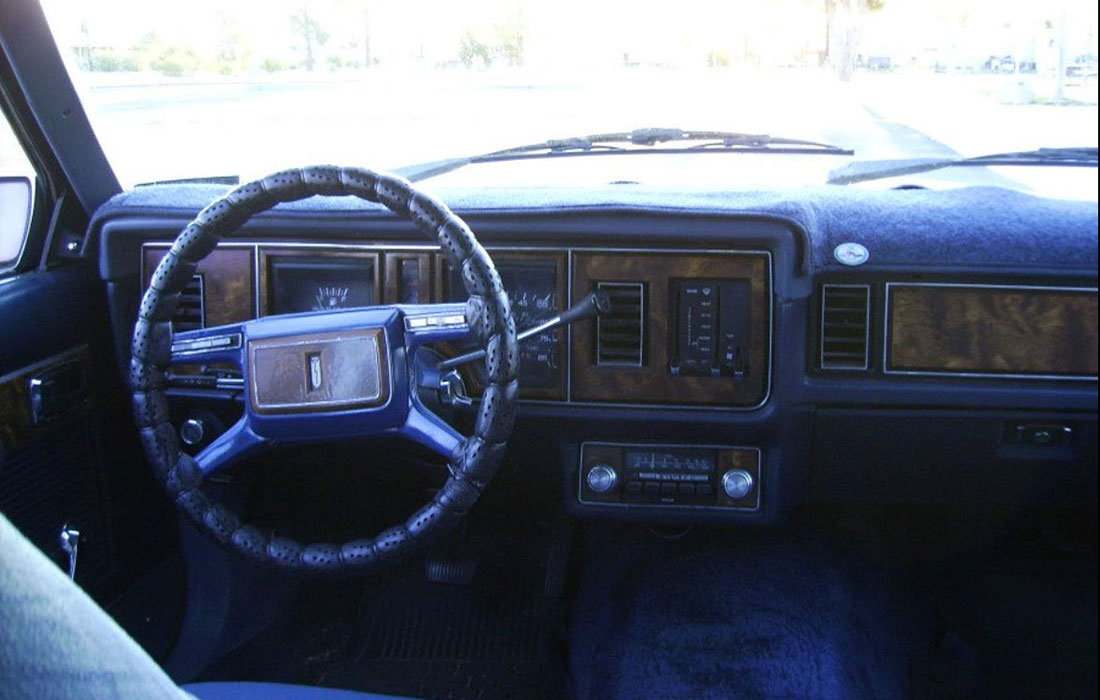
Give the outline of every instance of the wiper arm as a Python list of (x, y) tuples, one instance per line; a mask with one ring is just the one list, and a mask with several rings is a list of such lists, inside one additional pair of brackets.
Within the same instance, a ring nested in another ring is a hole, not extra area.
[(851, 150), (828, 144), (806, 140), (775, 137), (765, 134), (753, 134), (723, 131), (689, 131), (673, 128), (642, 128), (627, 132), (617, 132), (552, 140), (541, 143), (507, 149), (489, 154), (485, 156), (501, 156), (542, 151), (559, 152), (574, 150), (591, 150), (595, 149), (624, 150), (629, 146), (651, 147), (670, 142), (706, 142), (690, 147), (694, 149), (718, 147), (736, 149), (784, 150), (775, 147), (799, 147), (851, 156)]
[(1042, 148), (1030, 151), (1000, 153), (966, 158), (932, 158), (866, 161), (850, 163), (830, 172), (826, 183), (843, 185), (933, 171), (947, 167), (964, 166), (1029, 166), (1097, 167), (1098, 148), (1080, 147), (1067, 148)]
[(979, 156), (965, 159), (967, 163), (985, 165), (1047, 165), (1096, 166), (1098, 162), (1098, 149), (1094, 147), (1065, 147), (1063, 148), (1040, 148), (1032, 151), (1012, 152)]
[[(852, 150), (829, 144), (806, 140), (775, 137), (768, 135), (721, 131), (688, 131), (672, 128), (642, 128), (627, 132), (615, 132), (548, 140), (543, 142), (518, 146), (477, 155), (418, 164), (396, 168), (394, 172), (414, 182), (450, 172), (470, 164), (562, 156), (611, 155), (646, 153), (672, 153), (727, 152), (854, 155)], [(689, 146), (661, 146), (674, 142), (699, 142)]]

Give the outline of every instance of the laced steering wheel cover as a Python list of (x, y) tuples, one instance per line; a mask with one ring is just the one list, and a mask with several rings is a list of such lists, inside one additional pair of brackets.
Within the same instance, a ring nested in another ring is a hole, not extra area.
[[(508, 299), (492, 261), (466, 224), (443, 203), (417, 190), (403, 178), (359, 168), (316, 166), (280, 172), (237, 187), (205, 208), (183, 230), (156, 269), (142, 301), (134, 331), (130, 375), (134, 413), (144, 451), (160, 481), (172, 499), (202, 529), (224, 545), (256, 562), (307, 575), (336, 575), (366, 572), (418, 550), (452, 529), (476, 501), (498, 467), (513, 426), (518, 390), (517, 376), (518, 358), (515, 324)], [(193, 457), (181, 451), (176, 432), (170, 422), (164, 388), (172, 341), (171, 318), (199, 262), (213, 251), (219, 240), (240, 228), (248, 219), (281, 203), (304, 199), (315, 195), (356, 197), (384, 205), (398, 215), (406, 216), (420, 229), (436, 239), (452, 265), (459, 270), (469, 296), (464, 313), (474, 342), (486, 350), (487, 382), (473, 434), (459, 443), (449, 460), (447, 481), (431, 500), (403, 522), (372, 537), (339, 544), (319, 543), (305, 545), (242, 522), (239, 517), (203, 490), (203, 476)]]

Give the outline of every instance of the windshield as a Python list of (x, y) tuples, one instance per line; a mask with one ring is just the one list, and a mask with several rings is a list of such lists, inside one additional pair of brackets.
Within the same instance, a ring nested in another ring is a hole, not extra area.
[[(1097, 145), (1097, 6), (1090, 0), (777, 0), (682, 0), (678, 3), (508, 0), (216, 0), (164, 3), (115, 0), (44, 0), (45, 10), (103, 148), (123, 184), (220, 176), (248, 178), (290, 166), (327, 162), (383, 169), (482, 153), (553, 139), (654, 127), (732, 131), (818, 141), (854, 150), (854, 156), (718, 153), (621, 158), (555, 158), (471, 166), (438, 178), (450, 184), (527, 184), (607, 182), (780, 186), (825, 184), (830, 171), (854, 160), (966, 157), (998, 152)], [(1096, 168), (967, 167), (890, 179), (870, 186), (995, 184), (1063, 196), (1068, 188), (1096, 199)]]

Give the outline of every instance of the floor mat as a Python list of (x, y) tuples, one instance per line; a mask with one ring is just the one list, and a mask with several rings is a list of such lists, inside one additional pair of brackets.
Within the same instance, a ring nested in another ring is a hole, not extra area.
[[(568, 696), (561, 582), (571, 534), (564, 523), (514, 522), (507, 527), (474, 526), (460, 537), (449, 540), (438, 550), (478, 564), (465, 585), (429, 581), (424, 559), (418, 558), (366, 579), (337, 582), (304, 582), (291, 610), (257, 638), (207, 670), (200, 680), (252, 680), (325, 686), (431, 700), (494, 700), (507, 698), (556, 699)], [(447, 559), (437, 556), (435, 571), (447, 570)]]
[(737, 542), (732, 531), (671, 542), (639, 532), (620, 531), (613, 547), (599, 538), (587, 545), (586, 582), (572, 619), (570, 660), (579, 698), (706, 698), (803, 697), (826, 698), (897, 697), (907, 694), (907, 645), (914, 638), (907, 615), (883, 591), (889, 589), (871, 573), (845, 570), (822, 542), (810, 537), (757, 532)]
[(506, 590), (498, 586), (475, 585), (463, 586), (428, 582), (421, 576), (398, 577), (372, 591), (363, 608), (361, 637), (354, 645), (358, 650), (344, 662), (326, 670), (317, 681), (321, 685), (425, 698), (468, 699), (515, 698), (559, 698), (563, 692), (563, 675), (554, 640), (559, 617), (557, 603), (526, 586)]
[(566, 675), (562, 639), (564, 634), (560, 579), (568, 555), (569, 529), (565, 524), (533, 523), (507, 527), (475, 527), (428, 556), (431, 571), (469, 571), (463, 563), (478, 562), (471, 581), (464, 585), (429, 581), (424, 564), (409, 566), (368, 583), (364, 590), (356, 632), (345, 648), (342, 662), (328, 666), (316, 681), (322, 685), (441, 700), (492, 700), (498, 698), (560, 698), (566, 694)]

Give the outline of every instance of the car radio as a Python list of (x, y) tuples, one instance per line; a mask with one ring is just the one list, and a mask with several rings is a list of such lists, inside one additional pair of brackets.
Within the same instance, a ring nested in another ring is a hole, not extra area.
[(761, 450), (755, 447), (678, 445), (587, 442), (581, 445), (577, 487), (577, 499), (584, 504), (618, 506), (626, 505), (757, 510), (761, 503)]

